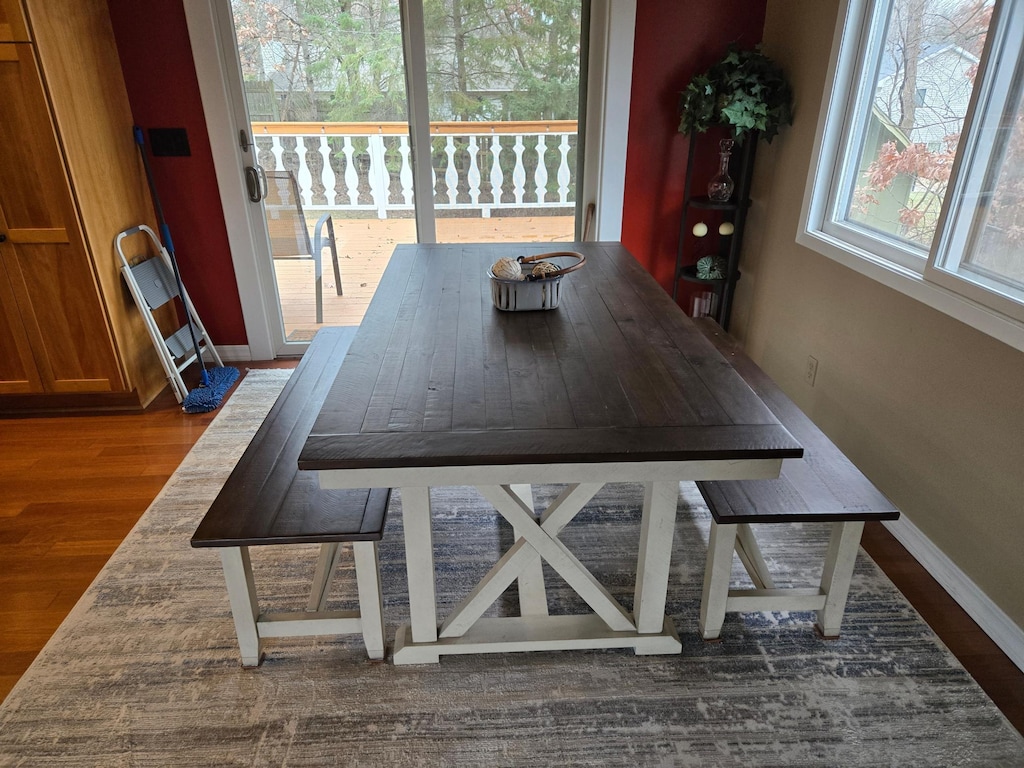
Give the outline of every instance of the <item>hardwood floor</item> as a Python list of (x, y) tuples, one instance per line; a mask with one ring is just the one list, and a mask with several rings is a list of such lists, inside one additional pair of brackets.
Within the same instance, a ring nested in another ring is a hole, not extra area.
[[(39, 417), (0, 420), (0, 698), (6, 696), (173, 473), (216, 414), (184, 414), (168, 389), (142, 414), (121, 414), (59, 418)], [(281, 367), (294, 366), (296, 361), (283, 361)]]
[[(167, 391), (144, 414), (0, 420), (0, 692), (0, 698), (6, 696), (217, 413), (184, 415)], [(868, 523), (862, 544), (1019, 731), (1024, 732), (1024, 675), (879, 523)], [(296, 361), (277, 361), (247, 367), (293, 367)]]

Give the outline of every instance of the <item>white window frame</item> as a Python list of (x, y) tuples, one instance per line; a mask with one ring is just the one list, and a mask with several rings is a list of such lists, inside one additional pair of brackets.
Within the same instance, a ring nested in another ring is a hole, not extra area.
[[(837, 198), (844, 186), (845, 169), (854, 167), (848, 156), (861, 145), (856, 132), (861, 129), (851, 118), (873, 85), (870, 78), (861, 78), (870, 35), (884, 33), (884, 26), (876, 22), (885, 0), (843, 0), (838, 18), (796, 242), (1024, 352), (1024, 306), (1003, 294), (971, 282), (949, 270), (949, 257), (963, 242), (961, 232), (975, 209), (969, 205), (957, 206), (975, 175), (957, 172), (982, 160), (983, 141), (968, 139), (971, 116), (986, 109), (998, 109), (1000, 88), (998, 79), (983, 67), (964, 128), (962, 146), (947, 192), (931, 253), (927, 254), (833, 220)], [(1018, 45), (1024, 20), (1019, 3), (998, 2), (987, 46)]]
[[(977, 210), (974, 202), (978, 200), (995, 154), (1004, 145), (996, 134), (999, 130), (980, 126), (998, 126), (1024, 76), (1024, 63), (1019, 55), (1024, 37), (1024, 3), (1004, 3), (997, 7), (987, 44), (989, 61), (1015, 61), (1014, 65), (979, 72), (977, 89), (963, 133), (960, 150), (953, 170), (931, 254), (925, 269), (925, 278), (994, 308), (1019, 320), (1024, 320), (1024, 291), (1009, 289), (979, 273), (967, 280), (959, 274), (960, 255), (964, 254), (970, 242)], [(962, 168), (977, 169), (972, 173), (961, 173)]]

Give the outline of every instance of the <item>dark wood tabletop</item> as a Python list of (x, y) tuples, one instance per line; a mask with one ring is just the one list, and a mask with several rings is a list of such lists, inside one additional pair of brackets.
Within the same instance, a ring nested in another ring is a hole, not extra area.
[(618, 243), (588, 243), (569, 246), (587, 256), (585, 266), (564, 276), (558, 308), (550, 310), (507, 312), (493, 307), (487, 270), (499, 257), (529, 255), (561, 249), (550, 245), (470, 244), (398, 246), (301, 453), (298, 467), (311, 470), (558, 463), (680, 461), (801, 457), (801, 446), (632, 255)]

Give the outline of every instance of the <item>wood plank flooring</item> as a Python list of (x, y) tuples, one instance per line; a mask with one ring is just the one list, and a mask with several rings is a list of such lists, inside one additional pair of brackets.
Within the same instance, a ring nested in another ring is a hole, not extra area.
[[(0, 420), (0, 698), (6, 696), (217, 413), (184, 415), (167, 391), (144, 414)], [(864, 547), (1017, 728), (1024, 734), (1024, 675), (879, 523), (868, 523), (863, 540)], [(296, 361), (277, 361), (247, 367), (293, 367)]]
[(217, 413), (185, 415), (167, 390), (145, 414), (54, 418), (7, 419), (0, 421), (0, 659), (0, 696), (7, 694), (145, 510)]
[[(416, 242), (416, 228), (414, 219), (346, 219), (338, 215), (334, 220), (343, 292), (342, 296), (337, 295), (335, 279), (328, 250), (323, 250), (323, 325), (359, 325), (396, 244)], [(486, 218), (462, 217), (439, 218), (436, 222), (438, 242), (509, 242), (554, 243), (572, 241), (574, 236), (574, 218), (570, 216), (507, 216)], [(273, 261), (287, 339), (310, 339), (318, 326), (315, 320), (315, 290), (313, 261), (306, 259), (280, 259)], [(315, 223), (314, 213), (307, 215)]]

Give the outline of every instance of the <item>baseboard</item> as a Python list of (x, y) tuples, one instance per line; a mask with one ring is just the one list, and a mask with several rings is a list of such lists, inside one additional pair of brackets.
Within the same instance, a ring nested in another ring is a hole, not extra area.
[(940, 550), (904, 515), (898, 520), (885, 522), (885, 526), (894, 536), (999, 647), (1017, 667), (1024, 671), (1024, 629), (1018, 626), (946, 555)]
[(222, 360), (226, 362), (246, 362), (252, 360), (251, 351), (249, 345), (217, 345), (216, 349)]

